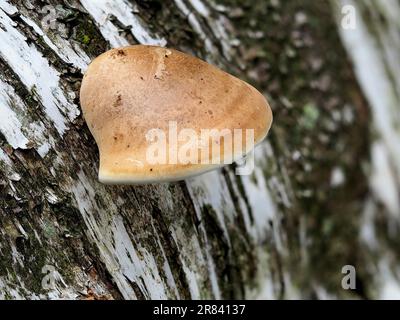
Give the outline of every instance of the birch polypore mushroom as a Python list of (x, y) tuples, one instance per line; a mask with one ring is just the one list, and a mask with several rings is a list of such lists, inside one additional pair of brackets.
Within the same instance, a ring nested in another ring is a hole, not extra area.
[(90, 65), (83, 79), (80, 96), (84, 117), (98, 145), (100, 157), (99, 180), (104, 183), (132, 184), (179, 180), (202, 173), (223, 165), (242, 156), (248, 152), (266, 136), (272, 121), (271, 110), (264, 96), (249, 84), (199, 59), (175, 50), (152, 46), (137, 45), (111, 50), (97, 57)]

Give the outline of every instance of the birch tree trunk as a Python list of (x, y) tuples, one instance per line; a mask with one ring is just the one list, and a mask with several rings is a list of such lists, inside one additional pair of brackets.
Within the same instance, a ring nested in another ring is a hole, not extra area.
[[(400, 298), (399, 239), (400, 199), (400, 6), (397, 0), (334, 1), (162, 0), (0, 0), (0, 299), (83, 299), (326, 298)], [(256, 168), (252, 176), (235, 176), (233, 166), (182, 182), (139, 186), (105, 186), (97, 181), (98, 153), (96, 145), (82, 117), (78, 98), (81, 78), (89, 62), (108, 48), (137, 43), (153, 44), (171, 47), (196, 55), (253, 84), (267, 96), (274, 113), (274, 123), (269, 137), (256, 151)], [(356, 30), (343, 30), (341, 6), (350, 4), (358, 10)], [(347, 264), (356, 269), (356, 290), (342, 289), (342, 269)]]

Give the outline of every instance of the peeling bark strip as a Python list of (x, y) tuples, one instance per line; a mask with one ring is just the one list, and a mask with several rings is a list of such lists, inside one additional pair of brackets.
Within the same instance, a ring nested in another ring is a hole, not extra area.
[[(0, 298), (46, 299), (69, 298), (75, 299), (260, 298), (393, 297), (400, 292), (397, 267), (399, 259), (398, 198), (400, 189), (397, 122), (399, 87), (395, 79), (399, 78), (398, 60), (390, 46), (399, 44), (397, 16), (378, 0), (363, 8), (372, 16), (360, 17), (360, 29), (352, 34), (339, 30), (368, 101), (358, 86), (335, 28), (334, 14), (345, 1), (335, 1), (331, 8), (328, 1), (226, 1), (186, 0), (164, 1), (55, 0), (41, 1), (0, 0)], [(109, 48), (135, 43), (152, 44), (173, 47), (200, 56), (251, 82), (267, 94), (275, 113), (275, 124), (269, 139), (256, 150), (256, 171), (249, 177), (235, 176), (233, 168), (226, 168), (184, 182), (133, 187), (100, 185), (97, 180), (98, 155), (96, 146), (81, 116), (78, 98), (81, 77), (91, 59)], [(355, 265), (357, 273), (357, 290), (348, 292), (341, 288), (342, 266)], [(371, 78), (392, 91), (393, 101), (379, 99), (373, 92)], [(380, 180), (386, 174), (392, 178), (390, 193), (381, 194)], [(381, 138), (370, 147), (370, 122), (378, 129)], [(375, 170), (371, 180), (366, 174), (371, 153)], [(364, 55), (351, 46), (354, 40), (365, 46)], [(49, 13), (56, 14), (56, 28), (47, 23)], [(362, 70), (365, 59), (377, 69)], [(384, 25), (374, 15), (374, 7), (386, 21)], [(373, 41), (380, 43), (383, 50), (379, 51)]]
[(17, 29), (14, 21), (4, 11), (0, 11), (0, 20), (2, 24), (2, 29), (0, 41), (0, 53), (1, 57), (12, 69), (18, 76), (21, 82), (25, 85), (28, 90), (33, 91), (33, 95), (40, 101), (45, 109), (47, 116), (51, 119), (60, 135), (64, 133), (67, 128), (67, 121), (73, 121), (79, 114), (78, 107), (69, 103), (65, 93), (59, 86), (59, 73), (51, 67), (48, 62), (34, 46), (30, 46), (26, 41), (26, 37)]
[(112, 15), (116, 20), (130, 31), (137, 41), (142, 44), (165, 46), (167, 41), (165, 39), (152, 36), (142, 25), (135, 14), (135, 10), (132, 4), (126, 0), (122, 0), (118, 2), (110, 0), (92, 1), (94, 0), (82, 0), (81, 2), (90, 15), (94, 18), (97, 23), (104, 38), (110, 42), (111, 46), (116, 47), (128, 45), (129, 43), (126, 39), (118, 34), (119, 32), (118, 27), (109, 19)]

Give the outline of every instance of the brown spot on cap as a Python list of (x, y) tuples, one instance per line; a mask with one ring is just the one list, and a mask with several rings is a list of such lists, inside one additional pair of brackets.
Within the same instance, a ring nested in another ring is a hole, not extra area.
[(117, 54), (120, 56), (126, 56), (126, 54), (124, 50), (122, 49), (117, 49)]
[(121, 94), (118, 94), (116, 99), (113, 104), (114, 107), (118, 107), (121, 106), (122, 102), (122, 98)]

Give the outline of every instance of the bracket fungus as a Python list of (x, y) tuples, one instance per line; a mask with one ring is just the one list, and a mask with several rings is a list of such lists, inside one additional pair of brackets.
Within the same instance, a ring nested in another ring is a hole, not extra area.
[(199, 59), (176, 50), (153, 46), (136, 45), (110, 50), (97, 57), (90, 65), (83, 79), (80, 94), (81, 105), (86, 122), (98, 145), (100, 157), (99, 180), (104, 183), (115, 184), (135, 184), (182, 180), (194, 175), (200, 174), (236, 160), (251, 151), (267, 134), (272, 122), (272, 112), (264, 96), (249, 84)]

